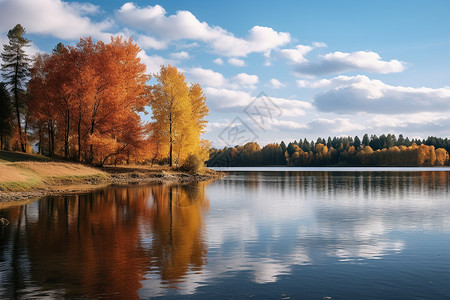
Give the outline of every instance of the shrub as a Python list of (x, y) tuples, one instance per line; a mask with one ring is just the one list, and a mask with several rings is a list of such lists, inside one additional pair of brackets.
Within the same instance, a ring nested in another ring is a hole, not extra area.
[(182, 165), (180, 166), (180, 170), (188, 172), (197, 173), (203, 169), (204, 167), (204, 162), (195, 154), (189, 154), (188, 156)]

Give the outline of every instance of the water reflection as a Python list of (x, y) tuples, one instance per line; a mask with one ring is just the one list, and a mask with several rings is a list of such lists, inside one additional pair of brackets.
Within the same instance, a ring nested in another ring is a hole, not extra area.
[(329, 295), (344, 299), (371, 299), (365, 293), (371, 293), (373, 299), (442, 298), (448, 291), (450, 260), (450, 221), (449, 172), (281, 172), (231, 172), (229, 176), (215, 182), (194, 184), (114, 187), (84, 195), (49, 198), (23, 206), (0, 209), (0, 217), (7, 217), (12, 222), (2, 233), (0, 243), (0, 298), (67, 297), (146, 299), (156, 296), (189, 296), (204, 298), (212, 294), (217, 298), (282, 298), (283, 294), (292, 298), (324, 298), (318, 291), (329, 291)]
[(12, 224), (1, 237), (0, 256), (0, 270), (2, 286), (0, 298), (37, 297), (44, 295), (58, 297), (94, 297), (139, 299), (138, 291), (142, 288), (142, 282), (149, 273), (155, 279), (161, 282), (160, 286), (177, 287), (177, 283), (189, 272), (201, 270), (206, 261), (207, 249), (204, 236), (203, 215), (209, 204), (204, 192), (205, 183), (187, 185), (159, 185), (147, 187), (115, 187), (85, 195), (61, 197), (51, 197), (32, 204), (1, 211), (1, 215), (9, 219)]
[[(375, 260), (383, 259), (387, 261), (400, 257), (407, 250), (408, 242), (403, 234), (412, 232), (417, 236), (436, 233), (450, 233), (448, 218), (450, 211), (449, 187), (450, 177), (449, 172), (232, 172), (228, 177), (208, 187), (209, 195), (214, 200), (208, 225), (209, 248), (219, 249), (209, 252), (209, 265), (214, 264), (235, 272), (246, 270), (251, 272), (250, 280), (257, 283), (269, 283), (277, 281), (284, 275), (294, 276), (294, 269), (299, 267), (303, 270), (310, 269), (302, 266), (315, 266), (328, 265), (332, 271), (336, 264), (368, 264)], [(408, 254), (409, 264), (416, 260), (429, 261), (436, 257), (436, 253)], [(448, 244), (448, 239), (440, 245), (426, 245), (431, 248)], [(233, 210), (233, 216), (224, 213), (228, 210)]]

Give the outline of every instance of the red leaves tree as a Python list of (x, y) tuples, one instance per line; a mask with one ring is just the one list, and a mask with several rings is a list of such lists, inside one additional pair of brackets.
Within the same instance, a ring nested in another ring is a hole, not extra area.
[(110, 158), (127, 153), (133, 148), (137, 154), (139, 148), (145, 145), (144, 125), (138, 114), (148, 102), (149, 94), (146, 82), (149, 78), (145, 73), (145, 65), (141, 63), (138, 54), (140, 49), (131, 39), (127, 40), (117, 37), (107, 44), (100, 41), (95, 43), (89, 38), (81, 39), (75, 48), (59, 44), (50, 56), (39, 56), (33, 65), (30, 87), (32, 96), (31, 105), (36, 124), (47, 127), (47, 137), (49, 141), (48, 151), (51, 156), (56, 151), (60, 156), (63, 152), (66, 158), (71, 157), (79, 161), (103, 164)]

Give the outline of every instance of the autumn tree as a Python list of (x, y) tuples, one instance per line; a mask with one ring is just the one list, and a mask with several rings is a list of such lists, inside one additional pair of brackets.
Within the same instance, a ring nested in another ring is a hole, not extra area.
[(90, 38), (80, 40), (76, 47), (70, 47), (59, 44), (49, 56), (39, 56), (33, 65), (30, 86), (32, 97), (31, 106), (35, 112), (36, 117), (48, 126), (49, 147), (51, 154), (55, 148), (54, 137), (63, 145), (65, 157), (73, 156), (79, 161), (102, 164), (111, 158), (121, 156), (129, 158), (133, 154), (141, 153), (139, 148), (144, 146), (146, 138), (144, 132), (144, 125), (139, 115), (148, 101), (149, 91), (146, 81), (150, 78), (145, 73), (146, 66), (141, 63), (138, 54), (140, 50), (130, 39), (112, 38), (110, 43), (95, 42)]
[(26, 105), (26, 99), (24, 96), (26, 88), (26, 84), (29, 76), (29, 59), (24, 49), (30, 45), (30, 41), (24, 37), (25, 33), (25, 29), (18, 23), (13, 29), (9, 30), (8, 35), (9, 43), (4, 45), (3, 46), (4, 50), (1, 55), (3, 62), (2, 66), (3, 76), (5, 78), (7, 87), (13, 99), (17, 123), (17, 127), (21, 149), (24, 153), (26, 150), (26, 138), (22, 130), (22, 115)]
[(169, 65), (161, 67), (160, 73), (154, 76), (159, 82), (152, 87), (152, 99), (149, 103), (153, 114), (153, 118), (158, 125), (158, 133), (162, 141), (163, 148), (168, 152), (169, 160), (169, 165), (173, 167), (174, 161), (179, 164), (191, 154), (195, 154), (201, 152), (200, 141), (200, 136), (206, 126), (206, 122), (204, 118), (208, 113), (203, 92), (199, 85), (192, 85), (189, 89), (186, 83), (184, 75), (173, 66)]
[(199, 83), (193, 84), (189, 87), (189, 98), (191, 106), (192, 116), (192, 126), (194, 130), (194, 134), (193, 139), (191, 143), (194, 153), (198, 154), (199, 158), (203, 161), (206, 161), (209, 157), (207, 149), (209, 148), (209, 142), (205, 140), (201, 140), (201, 135), (205, 133), (205, 129), (207, 124), (206, 116), (210, 115), (209, 114), (209, 110), (206, 104), (206, 97)]
[[(96, 145), (95, 138), (101, 137), (103, 141), (107, 140), (111, 144), (117, 143), (116, 148), (108, 155), (115, 155), (131, 147), (138, 147), (142, 137), (143, 125), (138, 113), (144, 111), (144, 107), (148, 101), (148, 90), (145, 82), (150, 78), (145, 74), (146, 67), (140, 60), (138, 56), (140, 49), (131, 39), (123, 41), (120, 37), (111, 39), (111, 43), (105, 45), (99, 41), (95, 46), (99, 57), (94, 62), (96, 67), (94, 75), (95, 87), (93, 91), (87, 99), (88, 114), (88, 136), (89, 156), (88, 161), (92, 162)], [(103, 154), (98, 159), (104, 158)]]

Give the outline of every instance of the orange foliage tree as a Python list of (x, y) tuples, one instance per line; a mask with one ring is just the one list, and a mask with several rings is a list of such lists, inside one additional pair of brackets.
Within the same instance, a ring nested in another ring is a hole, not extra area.
[[(140, 153), (139, 149), (146, 146), (145, 127), (139, 115), (149, 100), (149, 90), (146, 83), (149, 78), (145, 73), (146, 66), (138, 58), (139, 48), (131, 39), (125, 40), (116, 36), (107, 45), (101, 41), (94, 43), (91, 38), (81, 39), (75, 48), (59, 44), (49, 56), (40, 55), (36, 60), (32, 70), (32, 78), (30, 82), (32, 113), (39, 126), (47, 126), (49, 145), (48, 153), (52, 155), (55, 151), (63, 153), (66, 158), (72, 157), (79, 161), (102, 164), (112, 157), (126, 155), (129, 159), (130, 153)], [(56, 147), (55, 138), (61, 144), (60, 148)]]

